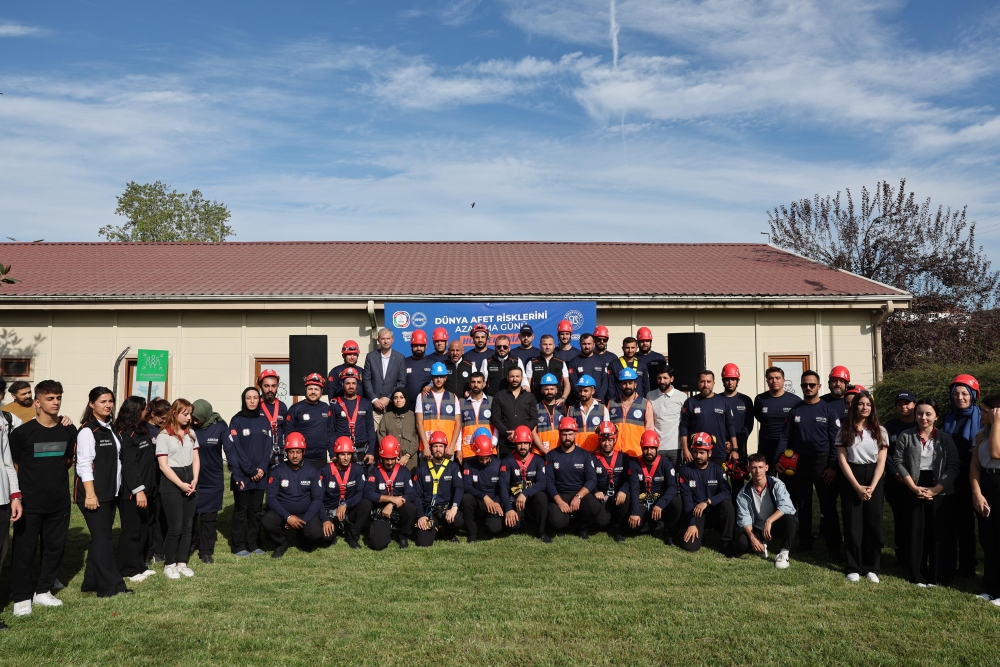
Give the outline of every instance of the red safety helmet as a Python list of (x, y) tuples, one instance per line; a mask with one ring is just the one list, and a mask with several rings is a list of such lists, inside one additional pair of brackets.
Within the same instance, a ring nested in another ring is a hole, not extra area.
[(274, 377), (276, 380), (279, 379), (279, 374), (273, 369), (265, 368), (261, 369), (259, 377), (257, 382), (262, 382), (264, 378), (270, 377)]
[(352, 366), (350, 366), (345, 368), (341, 371), (338, 378), (342, 381), (349, 378), (353, 378), (360, 381), (361, 375), (357, 368)]
[(829, 377), (831, 379), (840, 379), (847, 383), (850, 383), (850, 372), (847, 367), (838, 365), (834, 367), (830, 372)]
[(967, 386), (972, 389), (978, 394), (980, 391), (980, 385), (976, 378), (968, 374), (958, 374), (952, 381), (949, 387), (950, 389), (959, 384)]
[(513, 437), (510, 439), (514, 443), (532, 443), (532, 436), (531, 429), (525, 425), (519, 425), (514, 431)]
[(360, 354), (360, 349), (359, 345), (356, 341), (352, 340), (348, 340), (343, 343), (341, 353), (342, 355), (353, 354)]
[(433, 432), (430, 436), (428, 440), (429, 445), (439, 444), (448, 445), (448, 436), (442, 431), (438, 430)]
[(652, 430), (645, 430), (640, 438), (640, 448), (655, 447), (658, 449), (660, 446), (660, 439), (657, 433)]
[(607, 421), (602, 421), (597, 428), (595, 432), (598, 437), (617, 437), (618, 433), (617, 427), (613, 422)]
[(740, 379), (740, 371), (737, 365), (733, 363), (728, 363), (723, 366), (721, 378), (725, 379), (729, 378), (736, 379)]
[(428, 341), (426, 333), (421, 329), (417, 329), (411, 333), (410, 345), (427, 345)]
[(400, 455), (400, 445), (396, 437), (392, 435), (386, 435), (383, 439), (379, 446), (378, 453), (381, 458), (398, 458)]
[(557, 333), (566, 332), (572, 333), (573, 329), (573, 324), (569, 320), (563, 319), (558, 322), (557, 329)]
[(306, 441), (304, 436), (298, 432), (293, 432), (286, 435), (284, 449), (306, 449)]
[(491, 456), (493, 452), (493, 446), (491, 437), (486, 435), (480, 435), (475, 438), (472, 444), (473, 453), (477, 456)]
[(729, 479), (737, 481), (745, 479), (749, 473), (747, 469), (741, 462), (729, 460), (724, 463), (723, 467)]
[(334, 454), (347, 453), (355, 453), (355, 447), (353, 442), (349, 436), (341, 436), (336, 439), (334, 446)]
[(798, 453), (790, 449), (786, 449), (783, 453), (778, 462), (784, 469), (784, 474), (787, 476), (793, 476), (797, 469), (797, 465), (799, 457)]
[(859, 394), (861, 392), (865, 392), (868, 390), (862, 385), (858, 384), (850, 386), (846, 391), (846, 394), (855, 395)]
[(566, 430), (573, 431), (579, 431), (579, 427), (576, 420), (573, 417), (565, 416), (560, 419), (558, 431)]
[(485, 325), (481, 323), (476, 323), (470, 330), (470, 336), (474, 336), (476, 333), (481, 332), (485, 333), (489, 336), (489, 329)]
[(636, 337), (638, 341), (653, 341), (653, 336), (651, 330), (647, 327), (643, 326), (638, 329)]
[(318, 386), (322, 388), (325, 386), (325, 381), (322, 375), (318, 373), (312, 373), (304, 378), (304, 386), (308, 387), (311, 385)]
[(448, 341), (449, 339), (448, 331), (442, 327), (437, 327), (433, 332), (432, 336), (432, 340), (436, 342), (439, 341)]
[(607, 327), (603, 325), (596, 326), (592, 335), (596, 338), (603, 338), (608, 339), (610, 336), (609, 331)]
[(699, 432), (690, 437), (689, 444), (689, 449), (699, 449), (712, 450), (714, 447), (714, 440), (712, 436), (704, 432)]

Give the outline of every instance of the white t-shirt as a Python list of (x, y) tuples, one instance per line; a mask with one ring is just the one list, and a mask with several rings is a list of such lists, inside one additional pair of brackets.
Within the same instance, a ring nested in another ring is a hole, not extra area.
[(983, 428), (974, 437), (975, 448), (978, 454), (980, 466), (984, 469), (1000, 469), (1000, 459), (990, 459), (989, 444), (990, 428)]
[(672, 385), (670, 389), (666, 394), (657, 388), (649, 392), (646, 397), (652, 407), (654, 428), (660, 439), (660, 449), (666, 451), (680, 450), (679, 425), (681, 417), (681, 410), (687, 398), (686, 394)]
[[(859, 435), (855, 434), (854, 445), (844, 448), (847, 460), (850, 464), (876, 464), (880, 447), (870, 431), (866, 429)], [(888, 448), (888, 435), (884, 427), (879, 427), (882, 433), (883, 448)], [(838, 443), (838, 447), (842, 446)]]

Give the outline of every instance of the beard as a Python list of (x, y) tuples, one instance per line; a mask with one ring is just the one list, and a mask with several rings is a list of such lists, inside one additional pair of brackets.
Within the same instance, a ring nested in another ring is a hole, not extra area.
[(263, 392), (263, 401), (269, 403), (273, 402), (276, 397), (276, 392)]

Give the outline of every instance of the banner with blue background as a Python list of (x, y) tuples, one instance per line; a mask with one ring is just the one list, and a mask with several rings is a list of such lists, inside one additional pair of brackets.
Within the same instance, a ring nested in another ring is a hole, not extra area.
[[(573, 324), (573, 345), (579, 347), (579, 336), (583, 333), (592, 332), (596, 323), (596, 301), (571, 301), (567, 302), (547, 301), (534, 302), (467, 303), (463, 302), (385, 303), (385, 326), (393, 331), (395, 338), (393, 347), (406, 356), (411, 355), (410, 338), (415, 329), (423, 329), (429, 338), (436, 327), (443, 327), (448, 331), (450, 342), (458, 338), (468, 350), (474, 346), (468, 331), (477, 323), (483, 323), (490, 331), (489, 347), (493, 346), (496, 335), (505, 334), (511, 338), (512, 347), (519, 345), (518, 334), (522, 325), (531, 324), (535, 336), (533, 344), (537, 347), (542, 334), (548, 333), (556, 337), (558, 321), (565, 319)], [(433, 349), (429, 343), (428, 352)]]

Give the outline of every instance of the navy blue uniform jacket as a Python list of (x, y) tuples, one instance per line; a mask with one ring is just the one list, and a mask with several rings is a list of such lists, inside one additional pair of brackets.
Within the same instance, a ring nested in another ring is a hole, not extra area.
[[(251, 420), (238, 414), (231, 419), (228, 437), (228, 443), (224, 448), (232, 475), (232, 481), (237, 484), (242, 482), (245, 490), (262, 490), (266, 488), (267, 482), (266, 476), (272, 453), (272, 434), (269, 420), (263, 415)], [(266, 474), (255, 482), (251, 480), (259, 468)]]
[(775, 457), (774, 464), (778, 461), (786, 448), (802, 454), (827, 459), (827, 467), (837, 468), (836, 442), (840, 427), (840, 418), (834, 405), (821, 400), (813, 405), (800, 401), (790, 412), (783, 427)]
[(529, 452), (527, 459), (526, 472), (523, 474), (516, 458), (513, 453), (503, 460), (500, 467), (500, 503), (505, 512), (513, 509), (513, 503), (519, 495), (523, 494), (527, 498), (546, 491), (546, 470), (544, 457)]
[[(418, 465), (413, 476), (418, 496), (417, 511), (419, 516), (428, 512), (434, 506), (449, 507), (453, 504), (459, 504), (465, 492), (461, 466), (454, 461), (446, 459), (441, 463), (445, 468), (438, 482), (438, 492), (436, 498), (433, 493), (433, 480), (427, 460)], [(442, 466), (435, 466), (433, 471), (438, 472)]]
[(304, 461), (298, 470), (293, 470), (286, 461), (273, 468), (268, 479), (267, 496), (267, 506), (286, 520), (293, 515), (307, 522), (317, 515), (323, 504), (323, 492), (320, 471)]
[(208, 513), (221, 511), (223, 503), (224, 485), (223, 444), (228, 440), (228, 425), (221, 420), (204, 428), (194, 430), (199, 444), (199, 454), (200, 470), (198, 482), (197, 514)]
[(659, 461), (654, 463), (647, 477), (642, 466), (646, 463), (644, 459), (632, 459), (629, 466), (628, 477), (631, 488), (632, 515), (641, 516), (641, 505), (649, 498), (649, 494), (656, 498), (654, 505), (664, 510), (678, 493), (676, 472), (668, 457), (659, 457)]
[(590, 453), (577, 446), (568, 453), (559, 448), (552, 450), (547, 454), (546, 469), (546, 491), (552, 499), (559, 494), (575, 494), (582, 488), (586, 487), (591, 494), (596, 488), (596, 474), (593, 457)]
[(711, 499), (711, 506), (716, 506), (726, 500), (732, 500), (731, 489), (722, 467), (715, 463), (710, 461), (705, 469), (700, 469), (691, 463), (683, 465), (680, 470), (678, 484), (683, 503), (684, 514), (688, 517), (688, 526), (695, 525), (695, 518), (692, 513), (696, 505)]
[(487, 495), (495, 502), (500, 502), (500, 474), (501, 462), (499, 458), (494, 456), (487, 465), (482, 466), (477, 458), (469, 457), (464, 460), (462, 472), (465, 488), (465, 492), (482, 501)]
[(286, 436), (293, 432), (301, 433), (306, 441), (305, 460), (321, 460), (326, 462), (328, 453), (332, 455), (332, 432), (329, 426), (331, 407), (326, 402), (318, 401), (315, 405), (311, 405), (306, 401), (301, 401), (290, 407), (286, 419)]
[(342, 502), (349, 509), (355, 507), (365, 496), (366, 473), (360, 463), (352, 462), (347, 471), (347, 478), (344, 487), (344, 500), (341, 500), (341, 488), (337, 479), (337, 475), (333, 472), (334, 467), (343, 478), (343, 474), (334, 461), (320, 471), (321, 483), (324, 490), (323, 503), (324, 508), (330, 513), (335, 513)]

